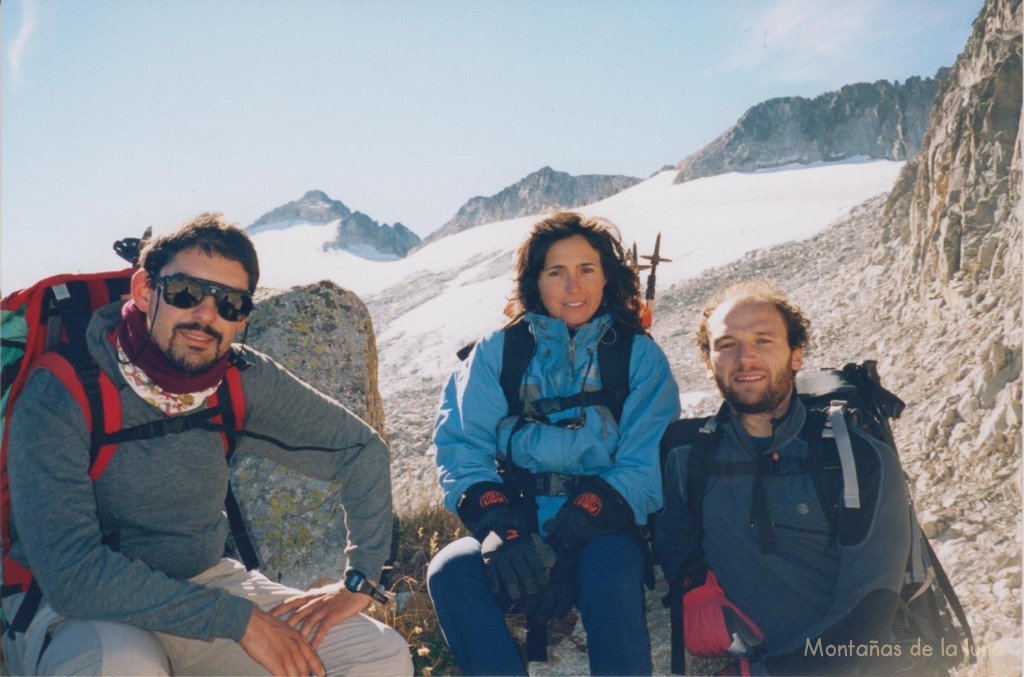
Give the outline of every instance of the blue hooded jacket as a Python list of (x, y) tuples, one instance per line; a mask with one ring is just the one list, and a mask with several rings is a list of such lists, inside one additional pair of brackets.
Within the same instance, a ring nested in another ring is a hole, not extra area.
[[(667, 424), (679, 417), (680, 410), (678, 388), (663, 352), (650, 337), (637, 334), (634, 339), (629, 368), (630, 392), (625, 401), (618, 425), (604, 405), (570, 409), (553, 415), (551, 419), (581, 422), (579, 427), (570, 428), (531, 423), (517, 431), (510, 443), (509, 436), (517, 417), (510, 417), (500, 381), (505, 333), (499, 330), (482, 339), (446, 383), (435, 424), (433, 441), (445, 505), (453, 512), (466, 489), (479, 482), (499, 480), (496, 460), (510, 449), (515, 464), (532, 472), (600, 476), (622, 494), (632, 508), (637, 524), (646, 524), (648, 514), (662, 507), (662, 484), (658, 444)], [(524, 374), (523, 403), (542, 398), (571, 396), (583, 390), (594, 391), (602, 388), (596, 349), (607, 331), (615, 331), (610, 314), (600, 314), (571, 334), (564, 321), (530, 312), (525, 317), (538, 347)], [(557, 511), (565, 497), (538, 497), (540, 525)]]

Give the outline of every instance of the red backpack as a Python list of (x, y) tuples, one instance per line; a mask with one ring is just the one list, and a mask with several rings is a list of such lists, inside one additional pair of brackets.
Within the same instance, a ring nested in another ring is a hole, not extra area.
[[(223, 439), (226, 460), (230, 461), (237, 437), (229, 432), (241, 430), (245, 420), (245, 402), (238, 365), (230, 367), (216, 393), (210, 398), (208, 410), (167, 418), (123, 430), (120, 394), (108, 375), (99, 369), (87, 350), (85, 331), (94, 311), (127, 295), (134, 267), (118, 271), (86, 274), (59, 274), (2, 298), (2, 399), (0, 403), (2, 442), (0, 449), (0, 544), (2, 548), (2, 596), (28, 593), (14, 618), (2, 628), (12, 636), (27, 629), (43, 596), (30, 570), (9, 555), (15, 535), (11, 529), (8, 460), (10, 414), (31, 372), (38, 368), (48, 369), (57, 376), (81, 407), (90, 435), (90, 475), (94, 482), (100, 477), (120, 443), (177, 433), (197, 426), (218, 431)], [(225, 505), (236, 550), (248, 569), (258, 568), (258, 557), (244, 525), (239, 508), (229, 486)], [(116, 242), (114, 251), (136, 265), (141, 241), (131, 238)]]

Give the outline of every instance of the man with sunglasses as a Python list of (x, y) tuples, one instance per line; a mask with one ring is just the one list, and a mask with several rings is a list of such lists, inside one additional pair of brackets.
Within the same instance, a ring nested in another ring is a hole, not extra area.
[[(61, 381), (46, 369), (35, 369), (13, 413), (9, 462), (13, 523), (18, 535), (13, 553), (32, 570), (43, 596), (27, 630), (4, 635), (9, 669), (18, 674), (256, 674), (412, 674), (407, 644), (394, 630), (360, 613), (379, 592), (374, 585), (389, 551), (392, 519), (388, 454), (384, 443), (372, 428), (339, 403), (313, 390), (264, 354), (233, 342), (246, 328), (259, 275), (257, 255), (246, 234), (214, 214), (203, 214), (147, 245), (132, 281), (130, 299), (98, 310), (88, 328), (89, 352), (118, 390), (125, 428), (205, 409), (229, 370), (237, 370), (245, 400), (244, 430), (261, 435), (238, 437), (237, 451), (266, 457), (310, 476), (340, 482), (348, 534), (346, 581), (306, 591), (287, 588), (223, 555), (228, 527), (223, 505), (229, 477), (220, 433), (201, 429), (120, 443), (100, 476), (90, 477), (90, 439), (83, 411)], [(5, 617), (14, 619), (25, 594), (4, 598)], [(267, 442), (271, 437), (298, 451)]]

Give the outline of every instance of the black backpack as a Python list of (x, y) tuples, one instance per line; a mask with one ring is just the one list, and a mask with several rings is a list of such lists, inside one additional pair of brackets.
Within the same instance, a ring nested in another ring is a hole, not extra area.
[[(839, 511), (859, 506), (859, 491), (848, 429), (851, 424), (897, 451), (889, 421), (900, 416), (906, 404), (881, 385), (875, 360), (860, 364), (848, 363), (842, 368), (796, 373), (796, 390), (809, 413), (801, 435), (811, 448), (806, 466), (789, 470), (810, 473), (821, 504), (834, 535)], [(965, 662), (976, 663), (974, 640), (964, 610), (928, 539), (921, 530), (912, 501), (909, 505), (911, 529), (911, 550), (906, 567), (900, 605), (894, 618), (893, 634), (903, 656), (919, 658), (925, 668), (943, 674)], [(668, 427), (661, 443), (662, 467), (670, 450), (680, 446), (693, 445), (688, 464), (687, 492), (697, 540), (703, 540), (702, 505), (708, 476), (715, 472), (710, 460), (716, 450), (721, 430), (716, 417), (679, 420)], [(681, 608), (672, 604), (672, 672), (685, 674), (685, 652), (682, 645)], [(770, 528), (766, 520), (758, 523), (762, 550), (770, 553), (772, 546)], [(931, 645), (931, 657), (921, 656), (920, 646), (912, 652), (914, 645)]]

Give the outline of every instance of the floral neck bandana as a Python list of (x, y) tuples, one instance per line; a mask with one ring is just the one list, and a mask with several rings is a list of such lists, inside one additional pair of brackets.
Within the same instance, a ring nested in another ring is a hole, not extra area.
[(138, 366), (128, 361), (127, 355), (122, 347), (120, 340), (116, 340), (120, 371), (133, 391), (146, 402), (169, 416), (176, 416), (199, 408), (217, 390), (218, 384), (195, 393), (175, 393), (167, 392), (154, 383), (152, 379)]

